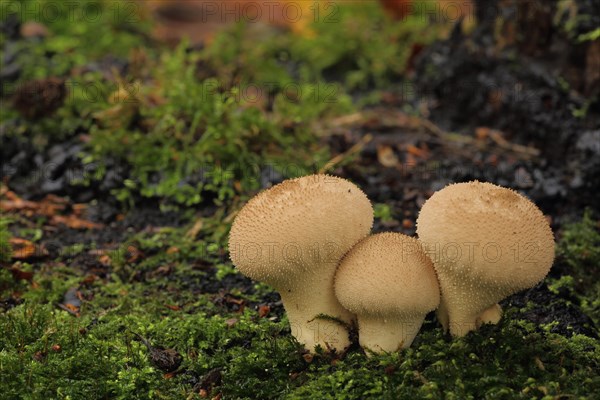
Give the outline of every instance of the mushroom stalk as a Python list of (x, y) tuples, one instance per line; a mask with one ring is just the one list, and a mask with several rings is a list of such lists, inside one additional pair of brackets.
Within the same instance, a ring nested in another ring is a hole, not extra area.
[(331, 289), (333, 285), (333, 270), (332, 273), (325, 276), (309, 285), (280, 292), (282, 300), (290, 325), (292, 335), (309, 349), (314, 349), (316, 345), (320, 345), (324, 350), (335, 349), (342, 350), (350, 345), (349, 335), (345, 324), (349, 325), (353, 323), (354, 315), (344, 308), (339, 302)]
[(359, 333), (360, 331), (359, 342), (362, 348), (367, 349), (375, 353), (388, 352), (393, 352), (403, 348), (408, 348), (412, 343), (424, 321), (425, 315), (408, 315), (386, 319), (382, 317), (373, 315), (363, 315), (358, 318)]
[(484, 284), (464, 277), (460, 274), (451, 274), (442, 270), (437, 272), (440, 279), (441, 298), (440, 307), (437, 312), (438, 319), (446, 331), (449, 329), (451, 334), (458, 337), (463, 336), (470, 332), (478, 329), (482, 324), (487, 323), (497, 324), (502, 314), (500, 306), (496, 303), (498, 295), (511, 294), (509, 289), (504, 290), (498, 286), (486, 288)]
[(478, 327), (484, 324), (498, 324), (502, 316), (502, 309), (500, 305), (496, 303), (484, 311), (479, 317), (477, 321)]

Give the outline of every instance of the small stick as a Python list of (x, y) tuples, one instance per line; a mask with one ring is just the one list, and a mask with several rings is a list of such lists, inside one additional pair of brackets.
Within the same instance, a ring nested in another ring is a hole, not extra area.
[(373, 138), (372, 134), (369, 133), (364, 136), (356, 143), (346, 151), (335, 156), (322, 167), (318, 172), (322, 174), (331, 169), (335, 166), (341, 162), (346, 158), (359, 152), (363, 149), (365, 145), (369, 143)]

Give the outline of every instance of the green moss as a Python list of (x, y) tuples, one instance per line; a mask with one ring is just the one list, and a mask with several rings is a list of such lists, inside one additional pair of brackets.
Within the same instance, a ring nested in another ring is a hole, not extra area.
[(0, 262), (7, 262), (11, 259), (11, 255), (12, 251), (9, 241), (10, 237), (10, 232), (8, 231), (8, 227), (10, 220), (4, 217), (0, 217)]
[(393, 220), (392, 212), (391, 208), (386, 204), (378, 203), (373, 206), (374, 216), (375, 218), (379, 219), (383, 222), (389, 222)]
[[(151, 398), (200, 398), (193, 393), (194, 383), (218, 368), (223, 380), (211, 392), (231, 399), (312, 398), (317, 394), (323, 399), (450, 398), (462, 399), (533, 398), (571, 396), (584, 399), (600, 389), (600, 379), (593, 373), (600, 365), (600, 346), (595, 339), (580, 335), (567, 338), (516, 317), (518, 310), (509, 308), (499, 326), (486, 326), (464, 338), (451, 340), (443, 334), (440, 327), (428, 322), (411, 348), (398, 353), (367, 357), (355, 348), (340, 359), (320, 353), (311, 358), (304, 358), (302, 349), (291, 337), (286, 318), (280, 319), (272, 315), (260, 319), (257, 311), (247, 307), (240, 313), (215, 300), (219, 297), (199, 291), (208, 275), (193, 265), (200, 262), (221, 263), (228, 276), (234, 273), (226, 260), (218, 257), (227, 235), (216, 232), (215, 227), (223, 225), (223, 220), (208, 218), (197, 240), (184, 236), (190, 226), (137, 234), (129, 241), (149, 255), (135, 265), (124, 260), (108, 280), (82, 284), (83, 272), (71, 267), (36, 270), (35, 287), (26, 288), (25, 303), (0, 315), (0, 330), (7, 333), (0, 338), (0, 391), (14, 397)], [(134, 338), (133, 332), (140, 333), (154, 344), (177, 350), (184, 358), (181, 370), (187, 372), (168, 378), (150, 362), (147, 349)], [(78, 287), (84, 299), (79, 319), (56, 307), (64, 293), (71, 287)], [(256, 285), (254, 294), (233, 288), (233, 295), (247, 302), (256, 302), (271, 290), (264, 285)], [(551, 285), (552, 290), (564, 290), (572, 280), (565, 278)], [(171, 267), (170, 272), (158, 269), (166, 264)], [(60, 351), (51, 350), (56, 343), (62, 347)], [(166, 252), (171, 245), (180, 251)]]
[(572, 269), (572, 277), (564, 277), (553, 285), (558, 288), (565, 287), (580, 299), (582, 309), (592, 318), (596, 326), (600, 326), (600, 226), (598, 220), (594, 218), (588, 209), (579, 222), (569, 224), (564, 230), (558, 246), (558, 256)]

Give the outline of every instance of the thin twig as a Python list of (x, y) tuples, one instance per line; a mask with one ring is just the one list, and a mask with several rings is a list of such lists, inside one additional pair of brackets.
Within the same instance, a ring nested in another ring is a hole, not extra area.
[(364, 135), (361, 139), (346, 151), (335, 156), (322, 167), (319, 171), (320, 174), (324, 173), (331, 169), (345, 159), (361, 151), (364, 147), (367, 144), (373, 139), (373, 135), (369, 133)]

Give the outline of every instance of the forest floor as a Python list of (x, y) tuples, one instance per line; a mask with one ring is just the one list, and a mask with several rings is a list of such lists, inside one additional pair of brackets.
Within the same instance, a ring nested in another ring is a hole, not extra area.
[[(0, 195), (0, 399), (37, 398), (387, 399), (409, 398), (498, 399), (504, 398), (591, 399), (600, 391), (600, 343), (600, 105), (593, 75), (582, 84), (568, 66), (584, 43), (593, 60), (599, 57), (598, 31), (586, 27), (585, 0), (569, 1), (579, 20), (553, 18), (555, 52), (574, 41), (575, 55), (559, 60), (485, 28), (485, 20), (453, 27), (416, 13), (399, 22), (388, 18), (374, 1), (322, 10), (314, 24), (292, 28), (255, 24), (231, 24), (214, 35), (202, 32), (202, 41), (164, 39), (165, 18), (186, 22), (191, 16), (173, 9), (147, 10), (132, 1), (52, 1), (3, 2), (0, 6), (2, 183)], [(393, 231), (414, 235), (418, 209), (429, 196), (449, 183), (479, 179), (518, 190), (535, 202), (549, 219), (557, 240), (557, 256), (550, 274), (537, 286), (503, 300), (504, 319), (457, 340), (445, 335), (432, 312), (411, 347), (398, 353), (367, 357), (355, 341), (345, 354), (307, 354), (292, 337), (279, 295), (267, 286), (247, 279), (232, 267), (226, 246), (229, 229), (237, 211), (255, 194), (287, 178), (322, 172), (347, 178), (363, 189), (375, 206), (374, 232)]]

